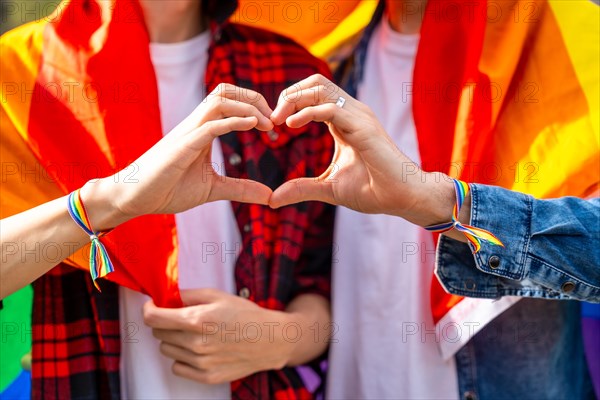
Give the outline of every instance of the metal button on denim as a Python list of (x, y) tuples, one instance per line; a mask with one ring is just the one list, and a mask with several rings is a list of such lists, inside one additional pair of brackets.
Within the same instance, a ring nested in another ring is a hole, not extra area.
[(466, 400), (476, 400), (477, 398), (476, 394), (472, 391), (466, 391), (463, 395), (463, 399)]
[(569, 282), (565, 282), (561, 287), (561, 290), (566, 293), (572, 292), (575, 287), (575, 285), (573, 282), (567, 281)]
[(237, 166), (241, 163), (242, 159), (240, 155), (236, 153), (234, 153), (230, 155), (229, 159), (229, 163), (233, 166)]
[(240, 297), (247, 299), (250, 297), (250, 290), (246, 287), (244, 287), (240, 289), (239, 294)]
[(500, 265), (500, 258), (497, 256), (491, 256), (488, 261), (488, 264), (491, 269), (497, 269)]
[(474, 290), (476, 288), (476, 284), (474, 280), (470, 279), (467, 279), (464, 284), (466, 289), (469, 290)]

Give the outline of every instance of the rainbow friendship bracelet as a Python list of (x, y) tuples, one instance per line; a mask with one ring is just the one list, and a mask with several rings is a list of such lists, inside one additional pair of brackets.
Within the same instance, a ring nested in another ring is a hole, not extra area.
[(86, 211), (80, 195), (79, 189), (68, 195), (68, 211), (73, 220), (90, 236), (91, 243), (90, 258), (90, 272), (95, 286), (100, 292), (100, 288), (96, 282), (97, 278), (105, 276), (114, 271), (113, 265), (104, 246), (98, 238), (109, 232), (94, 232), (92, 228)]
[(495, 245), (504, 247), (503, 243), (489, 231), (460, 223), (458, 216), (464, 201), (470, 190), (469, 184), (459, 180), (453, 179), (456, 195), (456, 203), (454, 207), (452, 218), (450, 222), (425, 227), (426, 230), (431, 232), (442, 233), (454, 229), (463, 233), (474, 249), (474, 253), (477, 253), (481, 248), (482, 241)]

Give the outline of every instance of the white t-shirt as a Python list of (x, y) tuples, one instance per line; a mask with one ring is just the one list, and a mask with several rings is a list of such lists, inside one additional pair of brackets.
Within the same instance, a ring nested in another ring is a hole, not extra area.
[[(434, 261), (434, 245), (430, 234), (419, 227), (394, 216), (361, 214), (341, 207), (337, 210), (334, 241), (337, 246), (334, 256), (333, 279), (333, 318), (336, 325), (335, 343), (331, 344), (327, 391), (330, 399), (362, 398), (367, 399), (449, 399), (458, 397), (457, 379), (453, 358), (445, 363), (439, 351), (430, 305), (430, 291)], [(410, 93), (419, 35), (408, 35), (394, 32), (385, 18), (373, 35), (368, 48), (364, 78), (358, 89), (358, 99), (370, 106), (400, 149), (416, 162), (420, 162), (418, 146), (412, 111), (412, 97)]]
[[(126, 334), (122, 343), (121, 364), (121, 382), (123, 398), (131, 399), (230, 399), (230, 384), (206, 385), (175, 376), (171, 371), (172, 361), (159, 352), (159, 341), (152, 336), (152, 331), (143, 323), (142, 307), (149, 297), (122, 287), (120, 293), (121, 324)], [(175, 216), (179, 243), (179, 284), (181, 289), (212, 287), (233, 293), (235, 289), (234, 274), (234, 265), (241, 246), (241, 238), (230, 203), (224, 201), (205, 204)], [(173, 44), (150, 44), (150, 52), (157, 79), (163, 132), (167, 133), (192, 112), (205, 97), (204, 77), (208, 58), (209, 33), (207, 32), (187, 41)], [(212, 161), (223, 166), (223, 157), (219, 141), (214, 140), (212, 150)], [(223, 173), (223, 167), (217, 171)]]

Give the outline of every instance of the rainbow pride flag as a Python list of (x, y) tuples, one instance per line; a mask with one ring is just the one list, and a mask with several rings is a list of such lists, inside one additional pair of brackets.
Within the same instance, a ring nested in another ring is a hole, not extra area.
[[(571, 195), (585, 197), (597, 190), (600, 179), (600, 53), (600, 7), (589, 0), (550, 0), (454, 1), (428, 0), (411, 90), (423, 168), (443, 171), (464, 181), (494, 184), (543, 198)], [(0, 96), (2, 183), (0, 190), (0, 217), (10, 216), (77, 189), (90, 178), (109, 175), (129, 164), (161, 137), (155, 78), (146, 48), (132, 44), (147, 41), (144, 26), (126, 7), (136, 7), (136, 1), (65, 0), (51, 17), (21, 27), (2, 36), (0, 43)], [(320, 56), (334, 61), (347, 52), (370, 19), (377, 2), (372, 0), (332, 2), (307, 2), (279, 1), (272, 14), (260, 2), (242, 1), (233, 21), (257, 25), (290, 35)], [(177, 284), (177, 243), (173, 216), (148, 216), (128, 223), (103, 239), (116, 267), (108, 279), (151, 295), (159, 305), (181, 306)], [(511, 303), (490, 308), (487, 302), (450, 295), (433, 279), (432, 313), (437, 324), (463, 320), (490, 320)], [(88, 270), (87, 249), (71, 256), (69, 264)], [(56, 142), (51, 132), (69, 132), (69, 141)], [(133, 16), (127, 23), (115, 23), (114, 17)], [(443, 354), (451, 354), (457, 348), (445, 348)], [(126, 142), (120, 133), (129, 133)]]
[[(442, 171), (462, 180), (496, 185), (544, 198), (567, 196), (587, 197), (597, 190), (600, 180), (599, 92), (600, 74), (600, 8), (590, 1), (503, 1), (449, 2), (429, 0), (425, 15), (414, 73), (413, 108), (422, 162), (425, 169)], [(514, 302), (507, 297), (495, 302), (464, 298), (447, 294), (434, 278), (432, 293), (432, 311), (435, 321), (442, 325), (450, 322), (479, 321), (482, 327)], [(449, 356), (462, 344), (462, 340), (454, 344), (442, 343), (442, 353)]]

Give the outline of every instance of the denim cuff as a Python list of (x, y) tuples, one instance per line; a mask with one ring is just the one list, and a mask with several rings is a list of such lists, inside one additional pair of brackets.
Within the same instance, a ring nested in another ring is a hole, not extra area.
[(532, 197), (516, 192), (511, 192), (507, 195), (507, 190), (495, 187), (471, 184), (471, 212), (470, 225), (487, 230), (499, 238), (503, 243), (505, 247), (492, 245), (487, 243), (483, 244), (479, 252), (474, 254), (476, 265), (479, 270), (483, 272), (514, 280), (522, 280), (526, 274), (526, 261), (531, 233), (532, 203)]

